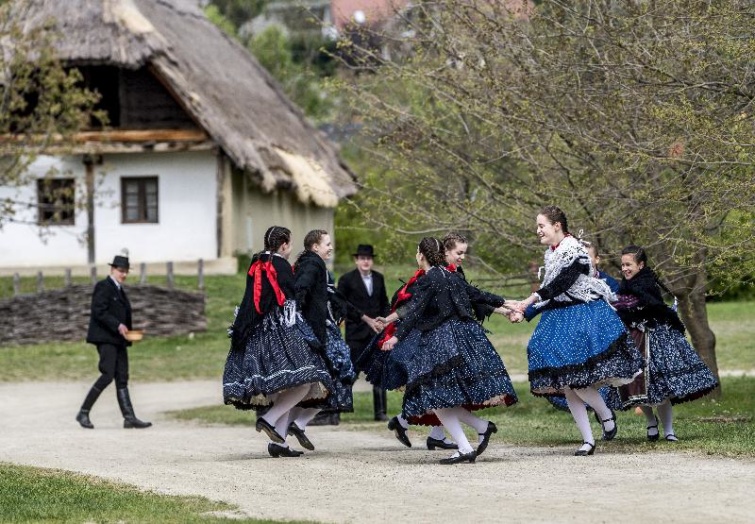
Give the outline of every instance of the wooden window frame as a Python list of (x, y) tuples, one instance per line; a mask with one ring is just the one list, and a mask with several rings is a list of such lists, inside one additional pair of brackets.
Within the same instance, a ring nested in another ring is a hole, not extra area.
[[(121, 214), (122, 224), (155, 224), (159, 223), (159, 177), (156, 175), (138, 176), (121, 177)], [(128, 219), (127, 215), (126, 190), (128, 184), (138, 184), (137, 196), (138, 202), (137, 206), (138, 210), (138, 219)], [(154, 181), (155, 187), (155, 220), (148, 220), (147, 203), (147, 184)]]
[[(37, 224), (44, 226), (66, 226), (75, 225), (76, 211), (76, 182), (75, 178), (65, 177), (67, 178), (43, 178), (37, 179)], [(65, 201), (58, 203), (49, 200), (60, 190), (60, 195)]]

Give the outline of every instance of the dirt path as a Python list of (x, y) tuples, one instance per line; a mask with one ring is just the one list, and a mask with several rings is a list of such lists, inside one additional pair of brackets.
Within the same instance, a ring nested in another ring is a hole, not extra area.
[[(31, 384), (0, 384), (0, 461), (75, 471), (119, 481), (167, 494), (199, 495), (237, 505), (242, 513), (257, 517), (343, 522), (527, 522), (752, 522), (755, 505), (751, 492), (755, 483), (755, 461), (648, 452), (641, 455), (613, 454), (608, 446), (600, 446), (594, 458), (571, 457), (574, 445), (555, 448), (511, 447), (493, 443), (475, 465), (439, 466), (434, 461), (444, 455), (421, 448), (405, 449), (388, 433), (360, 432), (341, 427), (314, 427), (307, 430), (318, 449), (297, 459), (272, 459), (266, 454), (264, 437), (249, 428), (200, 426), (167, 420), (162, 412), (220, 402), (219, 386), (215, 381), (133, 385), (131, 394), (139, 416), (156, 424), (144, 431), (122, 429), (113, 391), (107, 391), (92, 413), (95, 431), (80, 429), (73, 417), (89, 385), (66, 383)], [(414, 442), (422, 442), (418, 432)]]

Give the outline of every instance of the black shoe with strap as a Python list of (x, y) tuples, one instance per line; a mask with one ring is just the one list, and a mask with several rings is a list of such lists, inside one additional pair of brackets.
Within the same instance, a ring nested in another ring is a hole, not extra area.
[(477, 456), (481, 455), (486, 449), (489, 443), (492, 434), (497, 432), (497, 426), (493, 422), (489, 421), (488, 426), (485, 432), (478, 434), (483, 437), (482, 441), (479, 444), (476, 453)]
[[(613, 409), (611, 409), (611, 417), (607, 419), (602, 420), (601, 424), (603, 431), (602, 440), (607, 441), (614, 439), (617, 434), (618, 430), (618, 426), (616, 420), (616, 415)], [(605, 428), (605, 423), (609, 422), (614, 421), (614, 428), (608, 432)]]
[(282, 446), (278, 444), (274, 443), (268, 443), (268, 452), (273, 458), (286, 457), (298, 457), (304, 454), (303, 452), (296, 450), (292, 449), (287, 446)]
[[(595, 446), (593, 443), (587, 442), (583, 442), (583, 445), (573, 454), (576, 456), (584, 456), (593, 455), (595, 450)], [(590, 446), (589, 447), (588, 449), (582, 449), (586, 446)]]
[(255, 426), (256, 432), (262, 432), (263, 430), (272, 441), (278, 443), (282, 443), (286, 440), (278, 434), (274, 427), (267, 422), (263, 417), (258, 417)]
[[(655, 418), (655, 424), (647, 426), (647, 439), (650, 441), (659, 441), (658, 421), (657, 417), (653, 417)], [(649, 430), (655, 429), (655, 434), (651, 434)]]
[(444, 439), (436, 439), (432, 437), (427, 437), (426, 444), (428, 450), (435, 450), (436, 448), (443, 449), (458, 449), (458, 445), (456, 443), (448, 441), (448, 442)]
[(390, 419), (387, 426), (389, 430), (393, 431), (396, 437), (401, 443), (407, 447), (412, 447), (411, 441), (409, 439), (407, 434), (407, 430), (401, 425), (397, 417), (394, 417)]
[(475, 462), (477, 455), (473, 449), (471, 452), (464, 454), (457, 451), (457, 452), (450, 457), (443, 459), (439, 460), (439, 464), (448, 465), (456, 464), (464, 462), (473, 463)]
[(298, 425), (294, 422), (290, 422), (287, 432), (288, 434), (293, 436), (297, 439), (301, 446), (308, 450), (313, 451), (315, 448), (311, 441), (307, 437), (304, 430), (298, 427)]

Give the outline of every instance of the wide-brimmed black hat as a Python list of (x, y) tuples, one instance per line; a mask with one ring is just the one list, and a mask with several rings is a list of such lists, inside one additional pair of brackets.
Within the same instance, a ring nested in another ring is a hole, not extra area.
[(356, 252), (351, 255), (355, 257), (361, 256), (376, 257), (372, 245), (368, 245), (360, 244), (357, 249)]
[(125, 256), (120, 255), (116, 255), (113, 260), (113, 262), (109, 264), (112, 267), (129, 270), (130, 269), (129, 258)]

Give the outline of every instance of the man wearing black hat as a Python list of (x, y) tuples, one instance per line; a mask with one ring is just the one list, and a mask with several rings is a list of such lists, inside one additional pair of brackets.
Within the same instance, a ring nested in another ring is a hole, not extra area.
[[(346, 322), (345, 339), (351, 350), (352, 359), (369, 343), (372, 337), (383, 328), (376, 320), (376, 317), (387, 315), (390, 311), (383, 275), (372, 269), (375, 254), (372, 245), (359, 245), (354, 256), (356, 265), (356, 269), (342, 275), (338, 282), (338, 290), (349, 302), (352, 307), (348, 308)], [(376, 421), (387, 421), (386, 410), (386, 392), (382, 388), (373, 387), (374, 417)]]
[(90, 321), (86, 341), (96, 345), (99, 356), (99, 370), (101, 374), (88, 393), (76, 418), (83, 428), (94, 429), (89, 417), (90, 410), (104, 389), (115, 379), (117, 398), (124, 419), (124, 428), (145, 428), (151, 426), (150, 422), (141, 421), (135, 416), (128, 389), (129, 372), (127, 347), (131, 345), (130, 341), (126, 340), (125, 335), (132, 328), (131, 306), (123, 288), (130, 267), (128, 256), (119, 255), (114, 257), (109, 276), (96, 284), (92, 296)]

